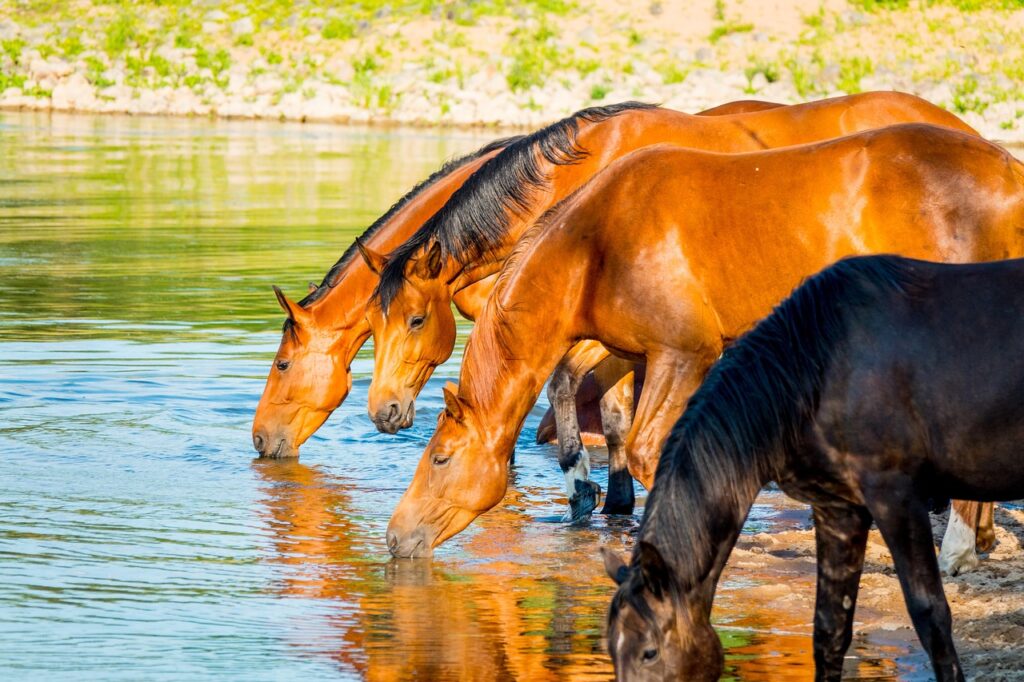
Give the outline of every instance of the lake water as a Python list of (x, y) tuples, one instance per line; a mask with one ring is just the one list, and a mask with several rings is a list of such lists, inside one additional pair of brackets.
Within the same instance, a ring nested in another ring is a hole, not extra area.
[[(557, 523), (565, 504), (554, 448), (531, 443), (544, 400), (526, 424), (506, 502), (439, 550), (432, 561), (391, 561), (384, 542), (386, 523), (430, 435), (443, 381), (457, 376), (459, 354), (437, 371), (418, 402), (416, 426), (394, 437), (377, 433), (364, 413), (373, 352), (367, 345), (353, 366), (356, 381), (348, 401), (303, 448), (301, 462), (259, 462), (252, 459), (251, 419), (279, 338), (282, 317), (269, 287), (277, 283), (296, 299), (392, 201), (450, 156), (469, 151), (490, 138), (484, 134), (211, 121), (0, 113), (0, 433), (6, 458), (0, 468), (0, 679), (400, 679), (525, 680), (610, 678), (601, 632), (612, 587), (596, 554), (601, 544), (627, 549), (637, 519), (601, 519), (581, 529)], [(729, 570), (714, 611), (728, 649), (728, 676), (744, 680), (811, 680), (810, 613), (767, 612), (743, 594), (752, 583), (787, 580), (811, 590), (811, 574), (769, 575)], [(920, 679), (925, 660), (906, 636), (890, 641), (858, 638), (847, 672), (862, 679)], [(807, 513), (784, 510), (769, 493), (751, 516), (750, 528), (807, 524)]]

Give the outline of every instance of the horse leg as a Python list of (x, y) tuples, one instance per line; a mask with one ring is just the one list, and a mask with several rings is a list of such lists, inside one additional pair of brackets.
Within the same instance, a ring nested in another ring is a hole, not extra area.
[(986, 553), (991, 551), (995, 546), (994, 513), (994, 503), (990, 502), (980, 503), (980, 510), (978, 524), (976, 547), (977, 551), (981, 553)]
[(866, 487), (864, 491), (868, 507), (892, 555), (907, 607), (916, 631), (923, 646), (930, 656), (937, 682), (963, 682), (964, 677), (952, 638), (950, 610), (944, 594), (932, 536), (927, 503), (912, 492), (909, 481), (906, 485), (892, 486)]
[(852, 640), (852, 625), (868, 534), (872, 521), (870, 514), (864, 507), (842, 504), (813, 507), (817, 553), (817, 587), (814, 622), (814, 656), (817, 680), (821, 682), (838, 682), (841, 678), (844, 658)]
[(717, 355), (709, 350), (698, 352), (677, 351), (673, 349), (664, 349), (648, 354), (645, 382), (637, 408), (637, 412), (626, 446), (629, 472), (648, 490), (652, 487), (656, 468), (663, 444), (673, 426), (682, 414), (689, 398), (699, 386), (705, 374)]
[(589, 454), (582, 443), (576, 407), (576, 395), (581, 380), (586, 373), (607, 356), (607, 351), (595, 342), (585, 342), (576, 345), (565, 355), (553, 373), (548, 386), (548, 396), (555, 413), (555, 421), (559, 447), (559, 464), (564, 476), (570, 507), (563, 517), (563, 521), (577, 521), (587, 518), (596, 506), (600, 487), (589, 480), (590, 466)]
[[(558, 365), (552, 375), (548, 385), (548, 397), (555, 414), (555, 422), (558, 445), (558, 457), (559, 465), (565, 477), (566, 493), (569, 498), (570, 508), (563, 517), (563, 521), (573, 521), (576, 515), (575, 509), (579, 508), (579, 499), (576, 488), (577, 479), (584, 483), (588, 479), (590, 467), (589, 455), (583, 445), (576, 412), (575, 397), (578, 386), (577, 376), (563, 362)], [(596, 500), (590, 508), (596, 507)]]
[(631, 513), (635, 503), (632, 477), (629, 473), (625, 443), (632, 424), (633, 414), (634, 375), (632, 362), (615, 357), (609, 357), (593, 370), (600, 386), (607, 387), (601, 399), (601, 417), (607, 445), (609, 465), (608, 488), (602, 513), (607, 514)]
[(976, 547), (979, 530), (980, 503), (971, 501), (954, 500), (951, 505), (948, 524), (942, 542), (938, 559), (939, 567), (949, 575), (953, 576), (976, 568), (979, 562), (976, 552)]

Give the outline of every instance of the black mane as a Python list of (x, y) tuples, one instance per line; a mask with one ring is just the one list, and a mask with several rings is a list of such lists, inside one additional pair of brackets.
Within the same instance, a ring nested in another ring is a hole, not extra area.
[[(521, 140), (525, 136), (516, 136), (493, 141), (473, 153), (447, 161), (441, 168), (419, 183), (397, 201), (360, 236), (359, 240), (366, 241), (391, 220), (393, 216), (424, 190), (456, 169), (485, 155)], [(337, 283), (341, 272), (359, 253), (354, 241), (346, 250), (341, 257), (330, 269), (319, 286), (300, 301), (299, 305), (305, 307), (326, 295)]]
[(700, 580), (714, 552), (714, 537), (722, 537), (724, 527), (739, 528), (762, 484), (774, 478), (786, 450), (797, 445), (803, 428), (816, 412), (825, 375), (834, 357), (841, 352), (855, 309), (891, 295), (919, 292), (926, 280), (914, 261), (891, 256), (870, 256), (845, 259), (807, 280), (766, 318), (729, 348), (712, 368), (673, 429), (662, 452), (637, 541), (653, 543), (685, 587)]
[(584, 109), (562, 120), (519, 139), (481, 167), (413, 236), (390, 254), (374, 295), (385, 311), (402, 285), (408, 263), (418, 255), (424, 247), (436, 241), (440, 245), (443, 257), (466, 265), (482, 255), (505, 236), (510, 222), (509, 214), (528, 211), (532, 192), (546, 183), (547, 177), (540, 164), (542, 158), (550, 164), (567, 165), (577, 163), (588, 155), (588, 151), (579, 147), (576, 142), (580, 122), (599, 122), (627, 111), (656, 108), (656, 105), (633, 102), (626, 102), (608, 106)]

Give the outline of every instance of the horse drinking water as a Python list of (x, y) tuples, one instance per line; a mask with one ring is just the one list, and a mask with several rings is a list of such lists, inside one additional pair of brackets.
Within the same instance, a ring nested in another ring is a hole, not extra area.
[[(552, 369), (579, 338), (593, 338), (629, 359), (647, 358), (647, 377), (626, 447), (629, 471), (649, 488), (665, 436), (729, 338), (736, 338), (763, 317), (805, 277), (845, 254), (894, 252), (949, 262), (995, 260), (1024, 253), (1024, 166), (995, 144), (945, 128), (906, 124), (809, 145), (745, 154), (716, 154), (667, 146), (648, 147), (616, 162), (552, 212), (516, 247), (471, 335), (465, 352), (458, 389), (445, 391), (446, 408), (409, 487), (392, 516), (387, 536), (391, 551), (399, 556), (424, 555), (502, 499), (507, 481), (507, 464), (522, 423)], [(616, 492), (632, 505), (632, 484)]]
[[(411, 424), (414, 400), (435, 367), (451, 356), (456, 332), (450, 301), (466, 287), (488, 287), (519, 239), (545, 211), (583, 185), (611, 162), (645, 146), (662, 143), (719, 152), (747, 152), (817, 141), (902, 122), (928, 122), (976, 134), (955, 116), (911, 95), (889, 93), (868, 93), (736, 115), (693, 116), (634, 102), (588, 109), (512, 143), (470, 177), (436, 214), (399, 248), (387, 256), (367, 247), (363, 253), (370, 268), (381, 273), (376, 295), (380, 305), (367, 310), (375, 348), (374, 374), (369, 393), (369, 410), (379, 429), (392, 433)], [(596, 500), (592, 485), (582, 485), (583, 495), (576, 495), (577, 486), (590, 481), (569, 471), (576, 465), (588, 469), (590, 460), (580, 441), (574, 397), (581, 377), (609, 357), (602, 346), (589, 340), (574, 348), (553, 378), (549, 390), (558, 425), (559, 455), (575, 517), (583, 515), (583, 499), (591, 508)], [(618, 495), (617, 489), (630, 485), (623, 446), (633, 409), (629, 387), (611, 372), (599, 390), (605, 394), (601, 408), (615, 483), (606, 503), (605, 512), (626, 512), (629, 502)]]
[[(477, 171), (501, 150), (520, 140), (521, 136), (496, 141), (465, 157), (451, 161), (400, 198), (385, 214), (372, 224), (329, 270), (318, 287), (313, 285), (308, 295), (296, 303), (275, 289), (280, 304), (287, 316), (280, 344), (254, 418), (252, 430), (254, 448), (264, 457), (296, 457), (303, 444), (347, 397), (351, 383), (350, 364), (370, 333), (365, 311), (379, 280), (375, 269), (358, 256), (359, 248), (389, 252), (408, 240)], [(480, 311), (493, 283), (487, 280), (461, 290), (450, 299), (470, 320)], [(703, 115), (723, 115), (777, 108), (777, 104), (747, 100), (722, 105)], [(907, 116), (919, 100), (905, 94), (906, 104), (898, 107), (898, 97), (890, 98), (891, 116)], [(413, 415), (410, 402), (409, 409), (395, 415), (397, 426), (411, 426)], [(922, 102), (920, 118), (950, 114), (934, 112), (936, 108)]]
[(964, 680), (951, 633), (951, 619), (937, 565), (928, 512), (955, 497), (983, 500), (1017, 499), (1024, 495), (1024, 260), (950, 266), (891, 257), (861, 257), (840, 262), (807, 281), (752, 331), (726, 350), (692, 398), (664, 447), (630, 565), (605, 551), (606, 568), (619, 587), (609, 610), (607, 640), (619, 680), (717, 680), (722, 669), (722, 648), (709, 620), (716, 584), (759, 489), (773, 480), (790, 496), (813, 505), (818, 568), (813, 643), (818, 680), (839, 680), (850, 641), (868, 530), (874, 521), (890, 549), (912, 622), (941, 682)]

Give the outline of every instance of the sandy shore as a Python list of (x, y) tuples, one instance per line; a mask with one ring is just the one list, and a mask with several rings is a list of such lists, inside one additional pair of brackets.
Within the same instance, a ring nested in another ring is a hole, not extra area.
[[(996, 507), (997, 545), (975, 571), (954, 577), (944, 577), (944, 587), (953, 614), (955, 639), (968, 679), (981, 681), (1024, 680), (1024, 552), (1024, 511), (1002, 507)], [(730, 559), (724, 579), (749, 571), (770, 576), (777, 572), (780, 580), (751, 587), (745, 594), (763, 610), (786, 612), (804, 612), (811, 619), (814, 602), (815, 544), (807, 507), (776, 494), (771, 495), (769, 504), (778, 505), (794, 522), (795, 528), (742, 536)], [(909, 642), (915, 650), (921, 650), (908, 616), (890, 554), (877, 530), (871, 531), (857, 608), (856, 634), (888, 633), (896, 640)], [(933, 515), (934, 537), (942, 537), (949, 516)]]

